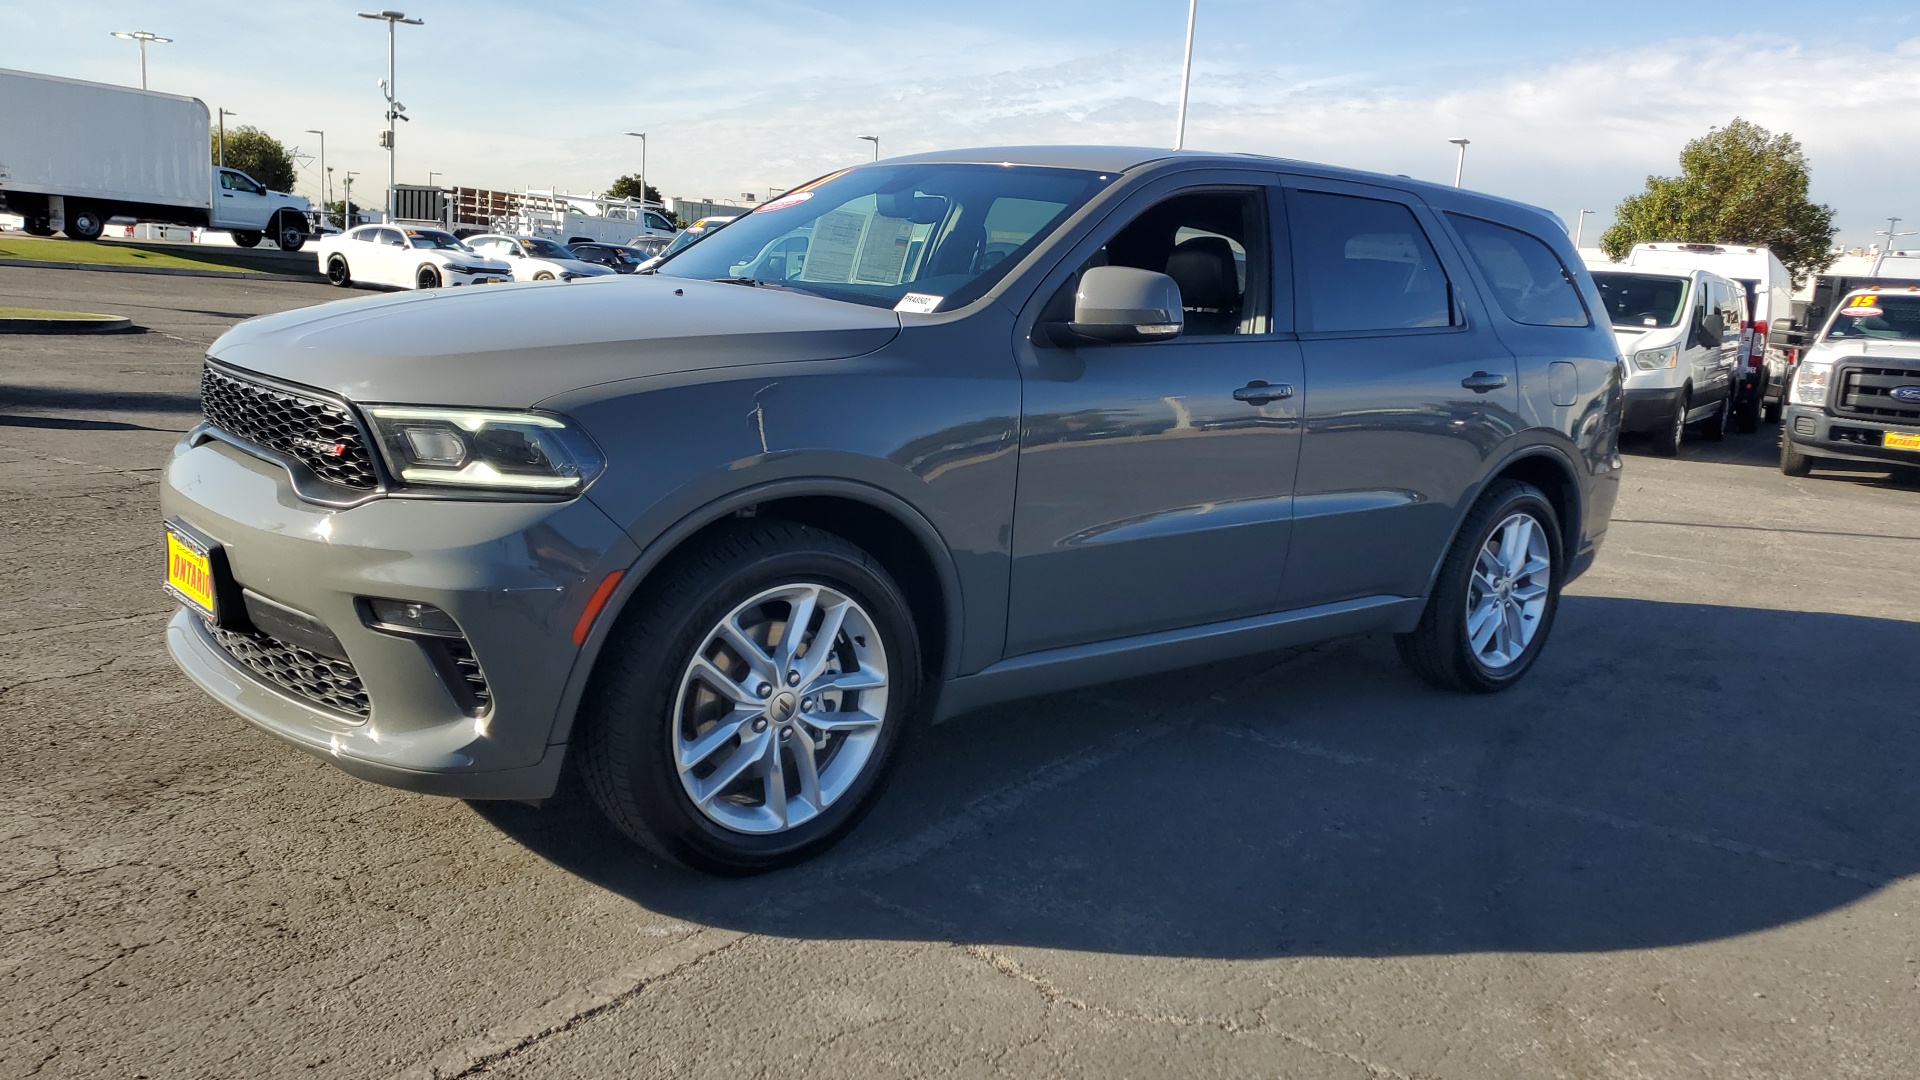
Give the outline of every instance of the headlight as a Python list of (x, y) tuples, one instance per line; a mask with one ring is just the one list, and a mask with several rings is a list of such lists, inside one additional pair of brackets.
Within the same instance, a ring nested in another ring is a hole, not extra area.
[(1797, 368), (1792, 380), (1790, 399), (1793, 404), (1825, 406), (1832, 369), (1832, 362), (1803, 361)]
[(542, 413), (394, 406), (369, 406), (365, 410), (390, 471), (406, 484), (510, 492), (573, 494), (583, 490), (604, 466), (604, 456), (586, 435), (561, 417)]
[(1676, 365), (1679, 353), (1678, 345), (1671, 345), (1666, 347), (1636, 352), (1632, 358), (1635, 366), (1642, 370), (1655, 370), (1672, 368)]

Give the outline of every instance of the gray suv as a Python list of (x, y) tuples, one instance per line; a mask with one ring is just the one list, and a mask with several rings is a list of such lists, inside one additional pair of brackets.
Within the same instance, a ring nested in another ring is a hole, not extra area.
[(811, 856), (847, 832), (872, 804), (909, 729), (997, 701), (1352, 634), (1390, 631), (1418, 675), (1452, 691), (1496, 692), (1523, 676), (1544, 646), (1562, 586), (1592, 562), (1616, 498), (1622, 371), (1600, 298), (1559, 222), (1540, 209), (1425, 183), (1260, 157), (1086, 147), (988, 149), (899, 158), (833, 174), (791, 192), (678, 253), (650, 275), (356, 299), (250, 320), (214, 343), (203, 374), (204, 421), (176, 446), (163, 483), (169, 588), (183, 605), (167, 630), (170, 653), (199, 686), (249, 721), (366, 779), (458, 798), (538, 800), (553, 794), (567, 763), (618, 827), (659, 854), (717, 873), (749, 873)]

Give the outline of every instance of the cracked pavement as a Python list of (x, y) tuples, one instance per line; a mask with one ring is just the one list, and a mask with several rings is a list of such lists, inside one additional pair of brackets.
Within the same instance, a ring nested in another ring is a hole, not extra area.
[(1675, 462), (1631, 452), (1615, 523), (1596, 569), (1570, 588), (1541, 666), (1511, 694), (1473, 699), (1429, 692), (1399, 668), (1390, 641), (1369, 637), (1001, 706), (917, 734), (890, 792), (852, 840), (809, 866), (749, 881), (706, 880), (655, 864), (621, 840), (570, 789), (545, 807), (464, 804), (375, 788), (265, 737), (208, 703), (165, 658), (155, 483), (174, 434), (192, 425), (201, 351), (236, 318), (339, 298), (320, 285), (0, 268), (8, 302), (130, 314), (144, 334), (0, 340), (0, 1077), (791, 1076), (1455, 1078), (1910, 1077), (1920, 1056), (1919, 707), (1920, 483), (1869, 471), (1790, 481), (1772, 468), (1773, 433), (1689, 445)]

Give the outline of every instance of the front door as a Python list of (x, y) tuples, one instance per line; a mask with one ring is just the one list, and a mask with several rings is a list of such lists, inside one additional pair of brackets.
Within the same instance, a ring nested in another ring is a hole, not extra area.
[(1275, 318), (1271, 186), (1234, 172), (1220, 177), (1241, 181), (1200, 188), (1166, 181), (1122, 207), (1068, 261), (1064, 283), (1048, 286), (1048, 320), (1068, 315), (1079, 271), (1092, 264), (1126, 265), (1167, 273), (1181, 286), (1186, 330), (1171, 342), (1056, 347), (1021, 340), (1024, 412), (1013, 532), (1008, 656), (1207, 623), (1274, 610), (1287, 555), (1291, 490), (1298, 449), (1299, 346)]
[(217, 169), (218, 181), (214, 212), (216, 216), (215, 225), (220, 228), (244, 231), (265, 231), (271, 214), (271, 204), (264, 187), (243, 173), (229, 169)]
[(1284, 592), (1289, 608), (1374, 596), (1421, 596), (1473, 489), (1506, 438), (1520, 429), (1516, 361), (1496, 336), (1445, 227), (1419, 200), (1390, 189), (1301, 177), (1288, 180), (1287, 200), (1305, 375), (1305, 425), (1295, 498), (1293, 549)]

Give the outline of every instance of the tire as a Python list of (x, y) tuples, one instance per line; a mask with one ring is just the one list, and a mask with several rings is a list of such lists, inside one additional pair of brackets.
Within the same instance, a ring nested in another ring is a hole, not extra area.
[(1741, 434), (1754, 434), (1760, 427), (1765, 389), (1765, 381), (1763, 377), (1759, 385), (1755, 387), (1750, 397), (1735, 409), (1732, 417), (1735, 430)]
[[(737, 523), (694, 551), (675, 556), (631, 602), (606, 646), (580, 717), (579, 767), (586, 786), (606, 816), (631, 838), (660, 856), (709, 873), (745, 876), (814, 857), (849, 833), (877, 799), (918, 705), (922, 672), (918, 630), (901, 590), (871, 556), (838, 536), (809, 526), (771, 521)], [(868, 697), (875, 689), (842, 692), (838, 703), (808, 689), (810, 674), (792, 692), (776, 684), (785, 624), (793, 609), (766, 597), (809, 588), (828, 590), (851, 601), (833, 650), (819, 661), (820, 678), (847, 678), (851, 670), (880, 673), (879, 703)], [(811, 802), (802, 794), (775, 806), (774, 792), (808, 787), (796, 751), (816, 746), (810, 722), (842, 725), (821, 735)], [(719, 721), (701, 718), (700, 708), (724, 712), (729, 701), (693, 670), (696, 656), (709, 657), (716, 676), (724, 662), (737, 705)], [(727, 623), (751, 637), (764, 653), (754, 667), (721, 631)], [(768, 761), (793, 783), (773, 784)], [(704, 746), (684, 773), (678, 760)], [(751, 624), (752, 612), (781, 611)], [(695, 791), (704, 783), (716, 785), (698, 799)]]
[[(1497, 481), (1476, 502), (1447, 553), (1419, 624), (1411, 633), (1395, 636), (1401, 658), (1421, 679), (1438, 688), (1470, 693), (1493, 693), (1512, 687), (1530, 669), (1548, 638), (1566, 571), (1560, 527), (1552, 506), (1538, 488), (1520, 481)], [(1504, 574), (1512, 565), (1499, 562), (1505, 553), (1488, 552), (1497, 533), (1505, 541), (1509, 522), (1524, 518), (1533, 529), (1523, 550), (1531, 554), (1521, 562), (1523, 573)], [(1500, 624), (1493, 626), (1488, 640), (1477, 646), (1471, 621), (1491, 594)], [(1494, 580), (1510, 579), (1490, 594), (1476, 579), (1486, 579), (1483, 557), (1494, 560)], [(1524, 640), (1501, 642), (1502, 631), (1511, 627)], [(1509, 608), (1499, 593), (1512, 597), (1513, 622), (1507, 622)]]
[(263, 238), (263, 233), (256, 231), (239, 230), (229, 233), (237, 246), (244, 248), (255, 248)]
[(104, 231), (105, 220), (98, 210), (85, 204), (68, 207), (64, 232), (71, 239), (86, 241), (98, 240)]
[(1801, 478), (1808, 477), (1817, 459), (1800, 451), (1787, 432), (1783, 429), (1780, 435), (1780, 471), (1787, 476)]
[(24, 222), (23, 229), (30, 235), (38, 237), (51, 237), (56, 233), (48, 223), (48, 219), (44, 217), (29, 217)]
[(554, 280), (554, 276), (551, 272), (542, 271), (534, 274), (532, 281), (550, 281)]
[(1782, 402), (1768, 402), (1762, 405), (1762, 413), (1765, 423), (1779, 423), (1782, 411)]
[(1725, 439), (1734, 410), (1734, 399), (1731, 393), (1723, 399), (1720, 409), (1711, 418), (1701, 424), (1701, 434), (1708, 442), (1720, 442)]
[(344, 256), (336, 254), (329, 257), (326, 269), (326, 277), (330, 284), (340, 288), (350, 288), (353, 284), (349, 265)]
[(416, 288), (426, 290), (441, 288), (442, 280), (440, 273), (434, 266), (421, 266), (416, 273)]
[(1651, 433), (1653, 454), (1667, 458), (1676, 457), (1679, 453), (1684, 437), (1690, 394), (1684, 392), (1677, 400), (1674, 410), (1669, 416), (1665, 424)]
[(303, 247), (307, 235), (306, 230), (295, 215), (283, 214), (275, 231), (274, 240), (282, 251), (297, 252)]

